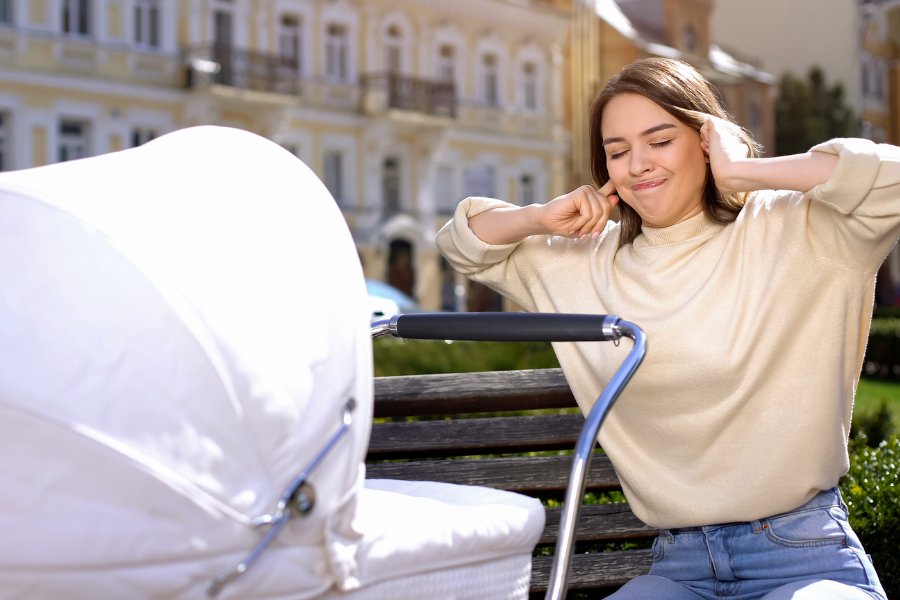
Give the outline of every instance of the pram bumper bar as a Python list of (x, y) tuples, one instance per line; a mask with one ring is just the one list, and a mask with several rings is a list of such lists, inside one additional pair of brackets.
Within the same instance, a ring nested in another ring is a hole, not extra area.
[(616, 344), (622, 336), (633, 340), (632, 348), (602, 392), (587, 416), (577, 441), (561, 517), (555, 558), (549, 580), (545, 600), (560, 600), (566, 596), (568, 575), (574, 550), (576, 524), (586, 486), (586, 476), (599, 430), (612, 405), (640, 365), (646, 352), (646, 335), (638, 326), (613, 315), (546, 313), (513, 313), (486, 312), (482, 313), (420, 313), (396, 315), (389, 319), (373, 321), (371, 331), (373, 339), (387, 335), (407, 339), (486, 341), (612, 341)]
[(621, 321), (617, 316), (584, 314), (479, 312), (475, 313), (417, 313), (396, 315), (389, 319), (374, 321), (372, 327), (372, 338), (387, 335), (408, 339), (418, 339), (521, 342), (532, 341), (617, 341), (623, 334), (617, 326)]

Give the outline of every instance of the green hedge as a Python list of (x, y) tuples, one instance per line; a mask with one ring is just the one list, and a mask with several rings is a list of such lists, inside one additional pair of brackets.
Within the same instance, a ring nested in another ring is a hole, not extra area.
[(422, 340), (405, 341), (394, 338), (385, 338), (374, 341), (375, 376), (411, 375), (415, 374), (495, 371), (559, 367), (558, 362), (549, 343), (535, 342), (475, 342), (459, 341), (450, 343), (442, 341)]
[(873, 319), (866, 351), (864, 372), (867, 376), (894, 379), (900, 380), (900, 318), (894, 317), (887, 317)]
[(882, 318), (900, 318), (900, 306), (876, 306), (873, 312), (873, 318), (877, 319)]
[(887, 594), (888, 598), (900, 598), (900, 553), (897, 548), (900, 535), (900, 439), (895, 435), (873, 448), (868, 445), (864, 435), (850, 441), (851, 466), (849, 472), (842, 480), (840, 486), (844, 498), (849, 508), (851, 524), (859, 536), (867, 552), (871, 555), (877, 571)]

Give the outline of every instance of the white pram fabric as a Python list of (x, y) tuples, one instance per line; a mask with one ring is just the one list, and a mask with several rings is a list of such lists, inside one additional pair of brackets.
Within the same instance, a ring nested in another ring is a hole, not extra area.
[[(353, 424), (309, 478), (316, 492), (316, 506), (307, 517), (295, 516), (258, 563), (223, 589), (220, 598), (399, 597), (390, 589), (410, 589), (410, 597), (527, 598), (530, 555), (544, 524), (539, 502), (506, 492), (437, 484), (362, 481), (372, 412), (370, 316), (362, 272), (349, 231), (330, 194), (310, 169), (278, 145), (248, 132), (222, 127), (198, 127), (176, 131), (138, 148), (45, 167), (0, 174), (0, 568), (0, 598), (202, 598), (212, 578), (235, 566), (264, 535), (251, 520), (272, 512), (281, 493), (338, 429), (344, 404), (354, 398)], [(462, 587), (439, 595), (409, 586), (439, 572), (481, 571), (493, 564), (516, 573), (518, 591), (466, 592)]]

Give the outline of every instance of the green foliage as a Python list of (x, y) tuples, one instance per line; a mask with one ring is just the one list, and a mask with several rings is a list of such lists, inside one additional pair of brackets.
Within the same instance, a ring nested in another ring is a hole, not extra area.
[(541, 342), (476, 342), (458, 341), (450, 343), (442, 341), (422, 340), (405, 341), (392, 338), (387, 338), (374, 341), (374, 367), (376, 376), (408, 375), (434, 373), (468, 372), (547, 368), (554, 368), (559, 366), (550, 344)]
[(775, 147), (775, 155), (785, 155), (805, 152), (815, 144), (837, 137), (851, 137), (859, 134), (860, 123), (846, 104), (843, 87), (840, 82), (830, 86), (826, 83), (823, 71), (816, 66), (809, 71), (806, 81), (790, 73), (783, 75), (779, 84), (779, 92), (775, 107), (776, 134)]
[(865, 362), (865, 371), (866, 375), (888, 378), (900, 379), (900, 338), (900, 318), (895, 317), (873, 318), (866, 351)]
[(891, 335), (896, 337), (900, 337), (900, 317), (883, 317), (881, 318), (873, 318), (870, 331), (871, 334), (880, 335)]
[(843, 496), (849, 508), (851, 525), (859, 536), (867, 552), (871, 555), (877, 571), (889, 598), (900, 598), (900, 555), (897, 551), (897, 537), (900, 532), (900, 439), (896, 435), (873, 448), (868, 445), (864, 435), (852, 440), (850, 446), (850, 470), (842, 480), (840, 485)]
[(876, 306), (873, 311), (873, 320), (891, 318), (900, 319), (900, 306)]
[(875, 411), (858, 413), (854, 415), (852, 433), (853, 439), (864, 438), (869, 446), (876, 447), (889, 438), (896, 430), (892, 413), (886, 400), (882, 399)]

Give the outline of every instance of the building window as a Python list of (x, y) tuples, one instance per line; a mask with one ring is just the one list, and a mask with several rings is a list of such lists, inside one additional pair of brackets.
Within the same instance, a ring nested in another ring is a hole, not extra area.
[(0, 0), (0, 23), (11, 24), (14, 22), (13, 5), (14, 0)]
[(522, 100), (524, 109), (535, 111), (538, 107), (537, 96), (538, 92), (537, 69), (535, 64), (531, 62), (523, 63), (521, 76), (522, 78)]
[(755, 88), (751, 88), (748, 95), (747, 116), (746, 121), (747, 127), (754, 135), (757, 139), (761, 138), (762, 123), (761, 120), (761, 99), (759, 90)]
[(451, 214), (454, 210), (458, 200), (455, 194), (454, 177), (453, 167), (443, 165), (437, 167), (435, 181), (435, 199), (436, 209), (439, 214)]
[(485, 54), (482, 59), (483, 101), (490, 106), (497, 106), (499, 103), (499, 79), (497, 59), (495, 55), (491, 54)]
[(382, 203), (384, 215), (388, 217), (392, 216), (400, 212), (401, 208), (401, 185), (400, 162), (396, 157), (388, 157), (384, 159), (382, 167)]
[(388, 28), (385, 44), (385, 70), (391, 73), (401, 73), (402, 34), (399, 29), (395, 24)]
[(348, 57), (349, 53), (348, 46), (349, 42), (347, 29), (344, 25), (332, 23), (328, 25), (326, 30), (325, 67), (325, 74), (329, 79), (337, 81), (347, 81), (349, 76), (348, 73)]
[(527, 206), (536, 202), (536, 189), (534, 176), (530, 174), (522, 174), (519, 182), (520, 186), (519, 193), (519, 204), (522, 206)]
[(864, 95), (872, 97), (877, 97), (877, 70), (874, 57), (870, 56), (864, 56), (861, 61), (862, 63), (862, 86)]
[(455, 82), (455, 68), (456, 56), (455, 48), (447, 43), (439, 47), (436, 65), (436, 77), (439, 81), (450, 82)]
[(64, 120), (59, 123), (58, 140), (58, 160), (61, 162), (82, 158), (88, 156), (88, 124), (82, 121), (68, 120)]
[(283, 14), (280, 20), (278, 40), (279, 54), (283, 65), (291, 67), (298, 73), (302, 72), (302, 26), (301, 21), (297, 16), (288, 14)]
[(464, 197), (475, 196), (496, 197), (496, 181), (495, 168), (491, 165), (482, 165), (465, 168), (463, 172)]
[(9, 120), (7, 115), (3, 113), (0, 113), (0, 171), (4, 171), (9, 168), (8, 164), (8, 132)]
[(339, 151), (329, 151), (324, 154), (324, 182), (336, 202), (341, 203), (345, 200), (344, 196), (343, 181), (343, 172), (344, 168), (343, 161), (343, 153)]
[(62, 6), (61, 18), (62, 30), (64, 33), (81, 35), (90, 35), (90, 18), (91, 4), (90, 0), (61, 0)]
[(131, 147), (137, 147), (154, 139), (159, 136), (154, 129), (148, 128), (136, 127), (131, 130), (131, 139), (130, 141)]
[(134, 11), (135, 43), (139, 46), (153, 48), (160, 48), (160, 4), (159, 0), (136, 0)]
[(689, 52), (695, 51), (696, 47), (696, 35), (694, 27), (689, 24), (684, 27), (684, 45), (685, 49)]

